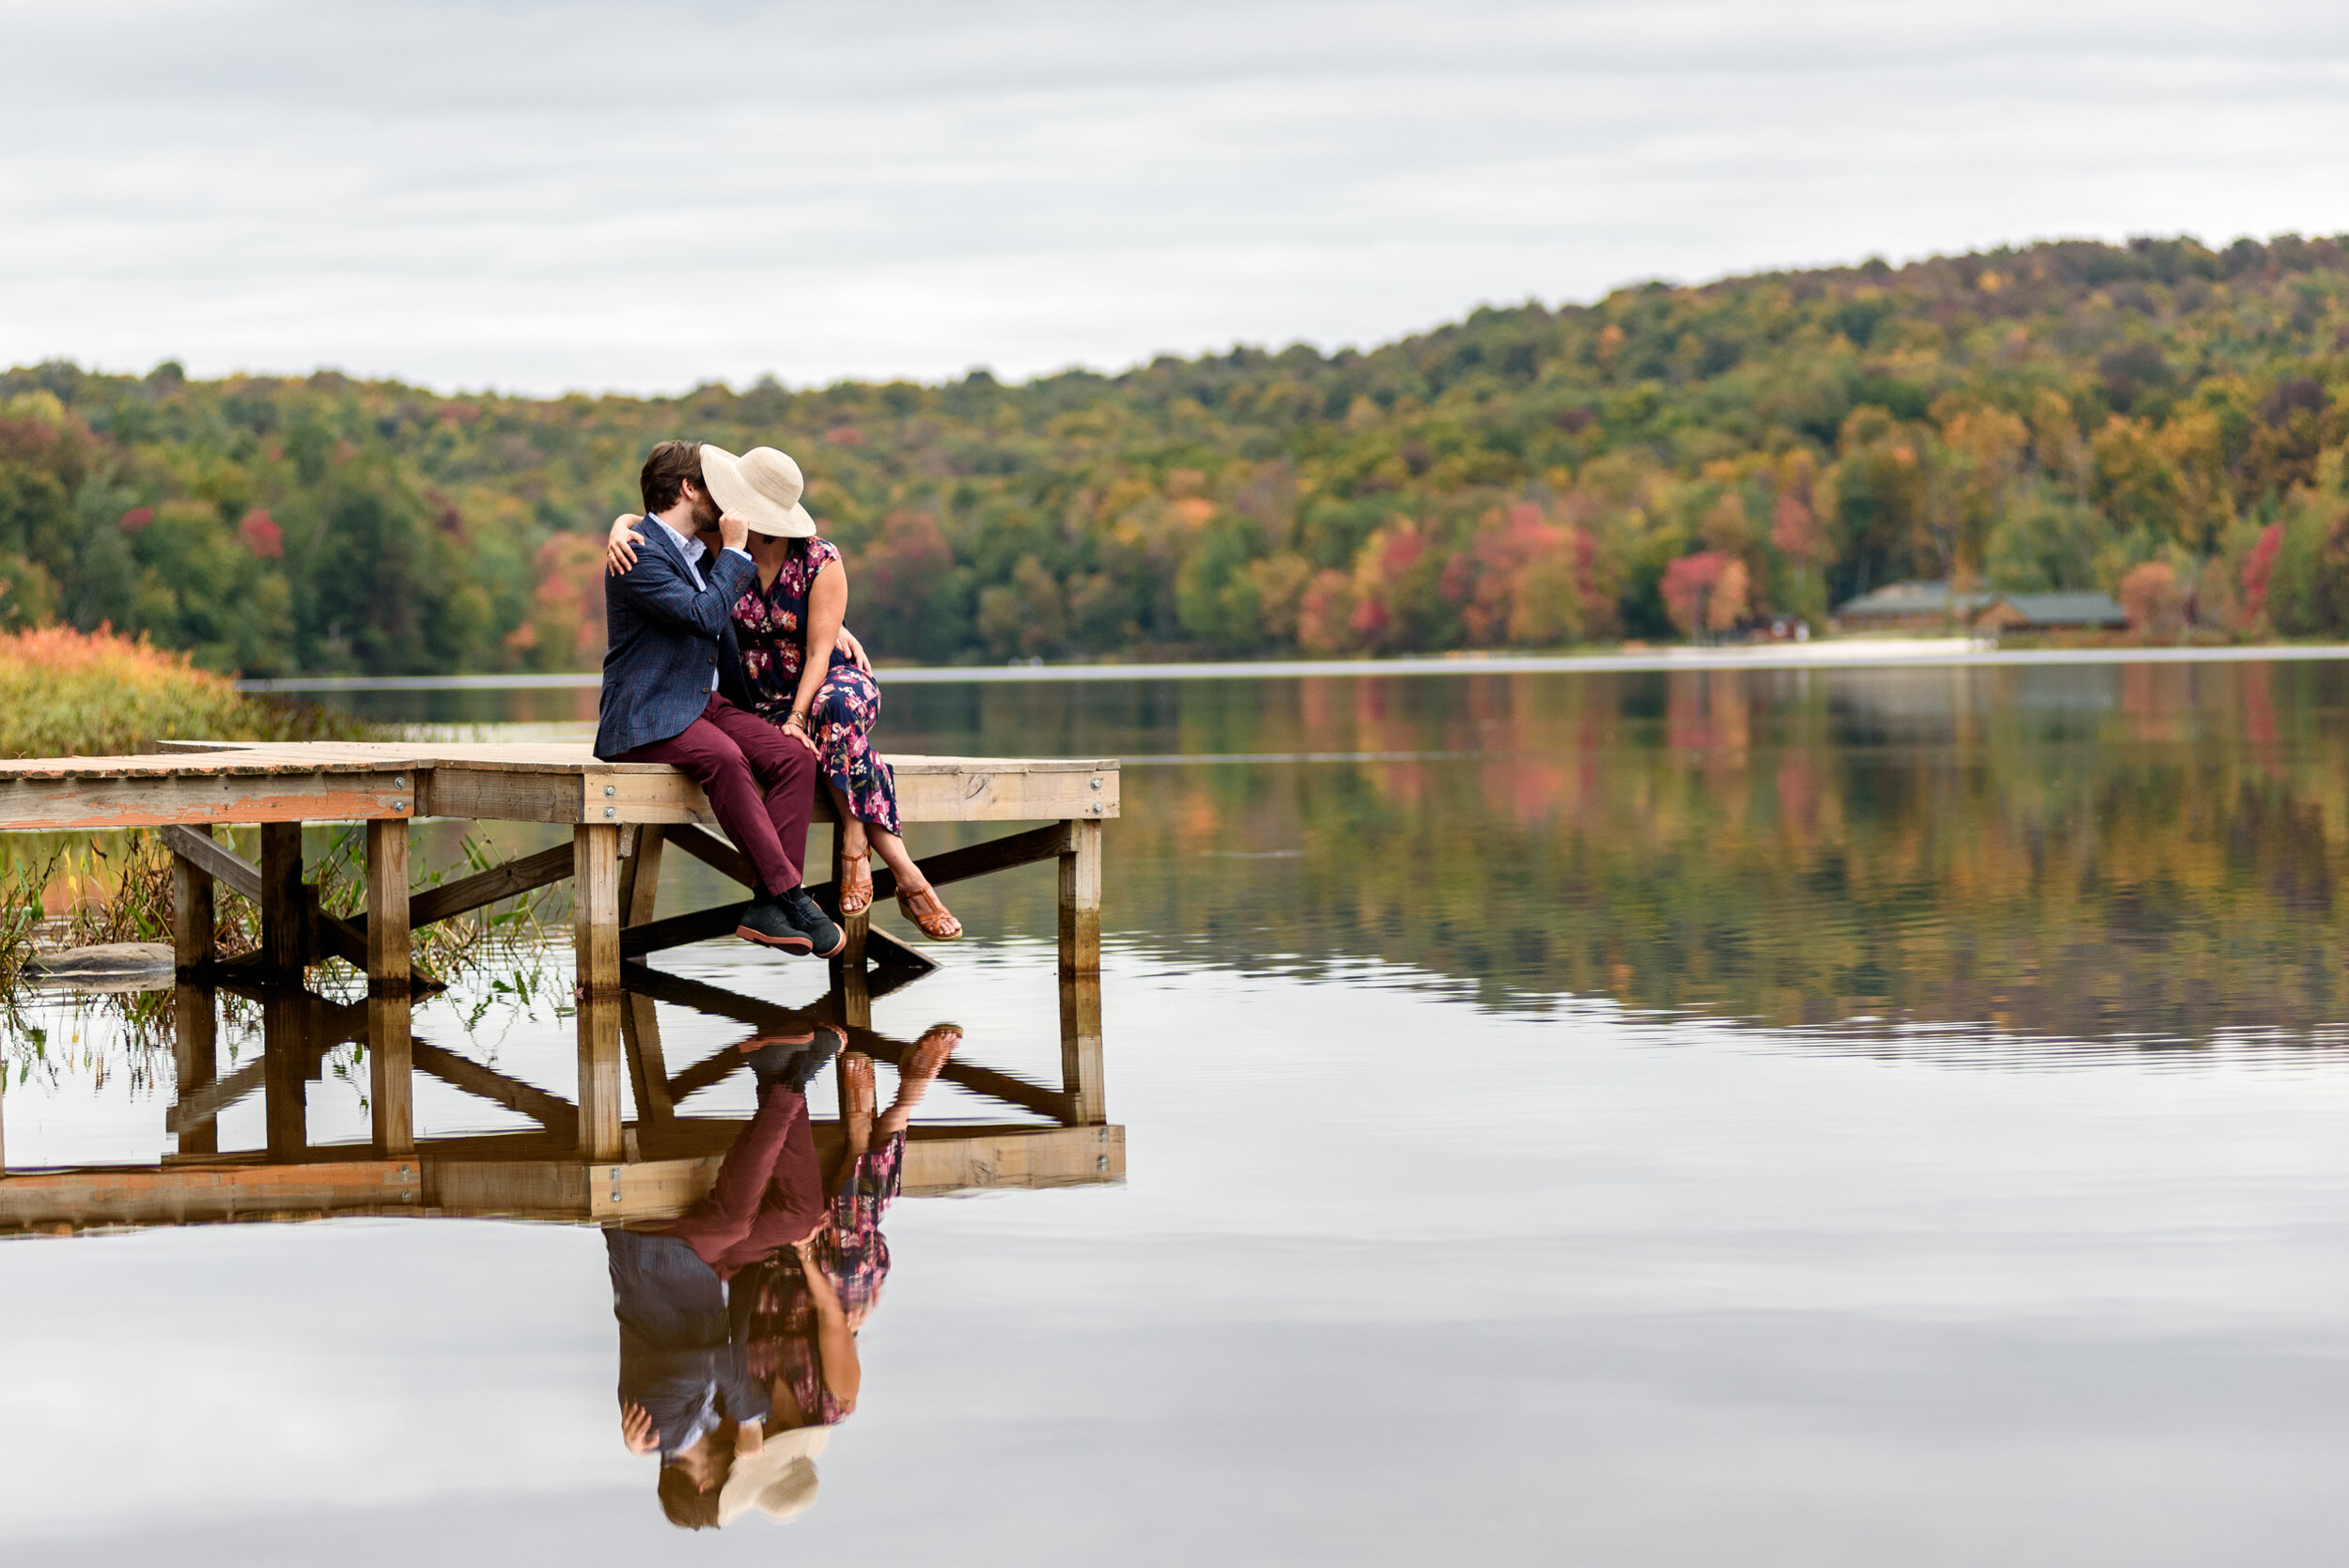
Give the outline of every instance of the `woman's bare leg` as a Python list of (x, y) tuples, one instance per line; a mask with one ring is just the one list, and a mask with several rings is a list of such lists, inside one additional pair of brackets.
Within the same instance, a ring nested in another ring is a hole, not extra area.
[(855, 815), (844, 792), (827, 779), (827, 786), (836, 813), (843, 837), (843, 854), (851, 856), (866, 853), (870, 847), (866, 824)]
[(928, 885), (922, 875), (900, 836), (893, 832), (866, 824), (863, 829), (874, 850), (894, 875), (899, 891), (917, 892)]

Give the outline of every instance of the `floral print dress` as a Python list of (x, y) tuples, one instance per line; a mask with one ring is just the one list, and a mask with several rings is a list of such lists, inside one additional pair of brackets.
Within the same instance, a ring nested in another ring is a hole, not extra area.
[[(739, 1277), (734, 1289), (748, 1307), (743, 1319), (749, 1374), (772, 1395), (772, 1429), (835, 1425), (854, 1410), (833, 1397), (824, 1382), (814, 1303), (796, 1252), (784, 1248)], [(810, 1250), (839, 1296), (853, 1330), (861, 1325), (879, 1297), (890, 1265), (889, 1251), (879, 1223), (899, 1189), (905, 1138), (898, 1133), (856, 1160), (831, 1201), (831, 1223)]]
[[(813, 583), (825, 566), (842, 560), (838, 549), (827, 539), (810, 537), (804, 551), (786, 562), (770, 588), (762, 590), (755, 579), (731, 610), (752, 710), (778, 726), (791, 712), (806, 660), (807, 602)], [(878, 683), (835, 646), (828, 672), (813, 701), (808, 722), (825, 776), (847, 800), (856, 818), (893, 833), (900, 831), (892, 770), (870, 743), (880, 703)]]

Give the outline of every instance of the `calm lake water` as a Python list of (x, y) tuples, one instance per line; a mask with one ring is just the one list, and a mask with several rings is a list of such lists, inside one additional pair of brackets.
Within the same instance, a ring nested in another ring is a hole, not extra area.
[[(880, 737), (901, 753), (1123, 756), (1124, 817), (1108, 828), (1104, 968), (1107, 1116), (1128, 1138), (1123, 1182), (899, 1202), (885, 1221), (895, 1268), (862, 1338), (864, 1397), (818, 1459), (821, 1497), (804, 1516), (689, 1535), (669, 1526), (615, 1420), (616, 1336), (601, 1235), (587, 1226), (438, 1218), (157, 1229), (0, 1246), (0, 1560), (11, 1564), (877, 1561), (1539, 1561), (1670, 1565), (2335, 1562), (2349, 1442), (2349, 994), (2343, 979), (2349, 668), (2273, 664), (908, 685), (888, 692)], [(10, 1170), (157, 1160), (173, 1152), (171, 1042), (97, 1002), (47, 1000), (10, 1048), (5, 1147)], [(1052, 869), (1040, 865), (946, 890), (972, 938), (873, 1010), (885, 1035), (959, 1024), (957, 1061), (1057, 1084)], [(578, 1074), (564, 954), (526, 997), (472, 982), (416, 1008), (417, 1037), (568, 1097)], [(383, 718), (584, 735), (592, 691), (349, 694)], [(773, 1002), (815, 1001), (825, 975), (726, 940), (661, 955), (661, 969)], [(307, 1093), (311, 1144), (366, 1140), (367, 1068), (346, 1043)], [(420, 1137), (529, 1127), (519, 1112), (420, 1077)], [(740, 1041), (742, 1026), (663, 1001), (661, 1047), (675, 1072)], [(952, 1080), (922, 1101), (916, 1124), (1012, 1124), (1027, 1113)], [(218, 1148), (258, 1151), (270, 1135), (259, 1094), (220, 1113)], [(714, 875), (671, 855), (663, 910), (725, 898)], [(227, 1003), (220, 1071), (256, 1060), (257, 1010)], [(680, 1109), (748, 1117), (754, 1089), (736, 1073)], [(987, 834), (916, 829), (917, 853)], [(428, 859), (456, 852), (446, 826), (423, 829)]]

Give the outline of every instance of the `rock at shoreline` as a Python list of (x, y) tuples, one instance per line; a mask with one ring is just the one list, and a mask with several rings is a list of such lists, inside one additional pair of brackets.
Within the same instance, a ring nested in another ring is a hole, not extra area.
[(95, 990), (142, 990), (167, 987), (173, 983), (175, 969), (173, 949), (166, 943), (126, 942), (102, 944), (39, 954), (25, 963), (23, 973), (31, 983)]

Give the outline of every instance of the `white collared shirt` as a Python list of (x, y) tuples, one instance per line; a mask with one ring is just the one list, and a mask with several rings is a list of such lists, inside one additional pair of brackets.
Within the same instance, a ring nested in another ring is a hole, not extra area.
[[(697, 564), (707, 552), (707, 548), (699, 538), (683, 534), (656, 514), (647, 514), (647, 520), (662, 527), (676, 543), (686, 564), (696, 592), (703, 591), (707, 585)], [(709, 689), (714, 691), (719, 684), (719, 674), (713, 670), (710, 676)], [(747, 551), (730, 548), (730, 551), (750, 560)]]

